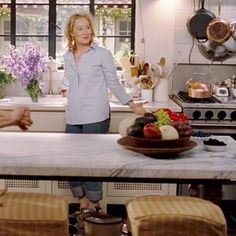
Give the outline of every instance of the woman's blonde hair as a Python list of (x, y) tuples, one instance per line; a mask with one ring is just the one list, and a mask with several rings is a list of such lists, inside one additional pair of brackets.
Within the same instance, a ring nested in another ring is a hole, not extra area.
[(75, 21), (80, 18), (84, 18), (87, 19), (90, 25), (92, 34), (91, 35), (91, 40), (90, 44), (94, 39), (95, 35), (95, 31), (93, 15), (89, 13), (85, 12), (81, 13), (75, 13), (70, 16), (67, 21), (65, 28), (65, 32), (64, 32), (67, 44), (67, 48), (71, 51), (74, 52), (76, 49), (76, 44), (73, 38), (73, 30)]

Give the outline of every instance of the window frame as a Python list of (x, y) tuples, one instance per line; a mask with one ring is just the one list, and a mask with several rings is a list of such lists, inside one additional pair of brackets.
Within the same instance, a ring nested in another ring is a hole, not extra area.
[[(54, 58), (56, 58), (56, 41), (59, 36), (61, 35), (57, 35), (56, 29), (57, 25), (56, 26), (57, 16), (56, 12), (58, 4), (59, 5), (89, 5), (89, 9), (92, 14), (94, 15), (95, 11), (95, 5), (98, 5), (97, 3), (95, 4), (95, 0), (90, 0), (90, 3), (86, 4), (87, 3), (80, 4), (82, 3), (74, 4), (67, 4), (57, 3), (56, 4), (57, 0), (51, 0), (47, 3), (16, 3), (16, 0), (11, 0), (11, 3), (7, 3), (7, 5), (10, 5), (11, 12), (10, 19), (11, 23), (10, 24), (10, 41), (12, 45), (16, 45), (16, 38), (20, 36), (25, 37), (47, 37), (48, 39), (48, 55)], [(48, 13), (48, 33), (47, 35), (43, 34), (37, 35), (17, 35), (16, 32), (16, 6), (19, 5), (48, 5), (49, 10)], [(135, 0), (131, 0), (131, 35), (129, 36), (124, 36), (131, 39), (130, 47), (130, 51), (134, 52), (135, 46), (135, 11), (136, 5)], [(118, 38), (122, 38), (122, 36), (113, 36), (111, 37)], [(99, 37), (106, 37), (108, 36), (103, 36), (99, 35)]]

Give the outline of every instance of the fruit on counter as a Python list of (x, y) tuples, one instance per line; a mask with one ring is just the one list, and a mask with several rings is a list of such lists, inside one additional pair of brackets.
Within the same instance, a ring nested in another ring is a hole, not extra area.
[(137, 124), (142, 126), (142, 127), (148, 123), (151, 123), (149, 122), (148, 121), (145, 117), (139, 117), (134, 120), (134, 124)]
[(119, 126), (119, 132), (122, 137), (128, 136), (127, 135), (127, 128), (133, 124), (134, 124), (134, 120), (139, 116), (135, 114), (133, 114), (127, 117), (123, 120), (121, 122)]
[(160, 129), (153, 123), (149, 123), (145, 125), (143, 129), (143, 134), (145, 138), (157, 139), (161, 139), (162, 135)]
[(157, 121), (154, 123), (159, 127), (163, 125), (166, 125), (170, 123), (170, 117), (168, 113), (163, 110), (165, 109), (159, 109), (155, 112), (154, 113), (155, 117), (156, 115)]
[(170, 125), (164, 125), (160, 127), (159, 128), (161, 132), (161, 136), (163, 140), (177, 139), (179, 138), (179, 134), (177, 130), (177, 129)]
[(208, 140), (204, 140), (203, 142), (205, 145), (218, 146), (226, 146), (227, 144), (222, 141), (220, 141), (217, 139), (209, 138)]
[(156, 116), (152, 113), (150, 112), (148, 112), (144, 114), (143, 117), (149, 122), (147, 123), (152, 123), (157, 121), (157, 120)]
[(188, 121), (189, 120), (184, 120), (186, 121), (171, 121), (170, 125), (176, 128), (178, 132), (180, 137), (190, 137), (192, 134), (192, 128)]
[(143, 137), (143, 126), (142, 126), (139, 124), (134, 124), (130, 126), (127, 128), (127, 134), (128, 136)]
[[(175, 133), (170, 135), (170, 136), (180, 138), (179, 137), (190, 137), (192, 133), (192, 129), (187, 117), (184, 113), (176, 113), (167, 108), (160, 108), (153, 112), (149, 112), (145, 113), (142, 117), (139, 117), (134, 120), (133, 124), (128, 127), (126, 133), (129, 136), (144, 137), (149, 138), (164, 139), (161, 134), (157, 134), (157, 130), (159, 131), (161, 127), (166, 126), (171, 126), (175, 131), (172, 131)], [(167, 128), (167, 140), (169, 136), (168, 133), (168, 132), (171, 128)], [(144, 126), (146, 130), (144, 133)], [(177, 132), (178, 136), (178, 137), (177, 137), (176, 132)], [(152, 125), (147, 125), (147, 124), (151, 124)], [(142, 128), (142, 133), (141, 131)]]

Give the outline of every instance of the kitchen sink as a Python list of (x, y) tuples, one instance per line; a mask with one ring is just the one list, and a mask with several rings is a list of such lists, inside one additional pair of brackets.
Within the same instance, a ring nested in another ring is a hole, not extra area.
[[(46, 95), (44, 96), (39, 98), (39, 100), (36, 104), (35, 102), (34, 104), (44, 105), (54, 104), (57, 105), (65, 105), (67, 102), (67, 97), (64, 97), (60, 95)], [(31, 98), (29, 97), (6, 97), (2, 99), (0, 99), (0, 104), (3, 103), (20, 104), (33, 104)]]

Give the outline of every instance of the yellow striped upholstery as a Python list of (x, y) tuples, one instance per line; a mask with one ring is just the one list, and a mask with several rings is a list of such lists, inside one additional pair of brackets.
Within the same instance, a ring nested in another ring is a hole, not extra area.
[(0, 201), (2, 204), (0, 207), (0, 236), (68, 236), (68, 205), (63, 197), (48, 194), (34, 193), (22, 193), (8, 192), (1, 196), (0, 197)]
[(149, 195), (147, 196), (143, 196), (128, 200), (126, 205), (128, 217), (129, 226), (132, 236), (227, 236), (227, 231), (226, 221), (223, 214), (223, 213), (219, 207), (209, 201), (197, 198), (180, 196), (165, 196)]

